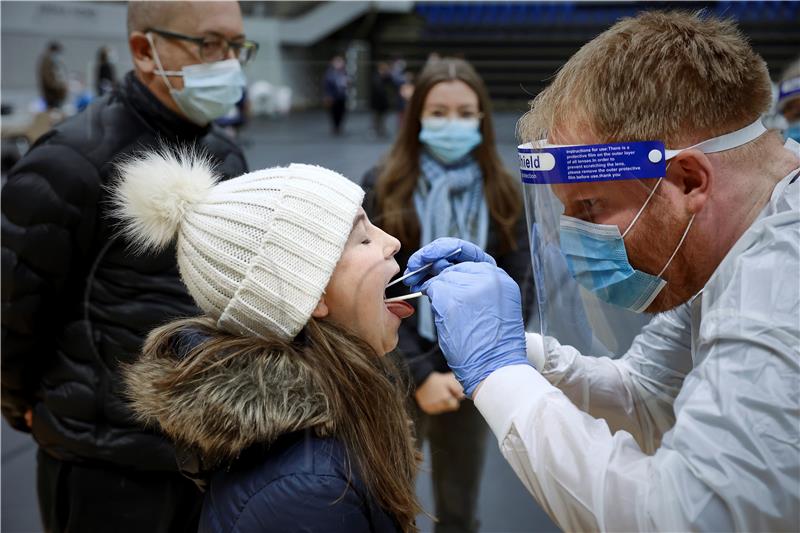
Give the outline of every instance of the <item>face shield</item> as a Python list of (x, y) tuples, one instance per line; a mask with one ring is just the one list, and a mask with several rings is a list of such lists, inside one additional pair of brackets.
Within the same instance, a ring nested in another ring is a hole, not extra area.
[[(664, 250), (659, 264), (640, 270), (633, 266), (640, 257), (629, 258), (632, 249), (628, 235), (634, 230), (654, 232), (644, 238), (639, 233), (637, 251), (646, 246), (659, 251), (659, 213), (654, 211), (651, 202), (666, 174), (670, 160), (684, 150), (692, 148), (708, 153), (730, 150), (754, 140), (766, 131), (759, 119), (745, 128), (678, 150), (668, 150), (658, 141), (566, 146), (548, 144), (545, 140), (518, 146), (518, 151), (535, 281), (538, 321), (530, 321), (529, 330), (538, 327), (540, 334), (555, 337), (560, 343), (573, 346), (582, 353), (598, 356), (618, 356), (623, 354), (651, 316), (642, 314), (667, 284), (662, 276), (684, 242), (695, 217), (688, 219), (678, 245)], [(632, 198), (641, 199), (636, 212), (629, 213)], [(646, 185), (642, 179), (658, 179), (655, 186)], [(644, 227), (642, 218), (650, 218)]]

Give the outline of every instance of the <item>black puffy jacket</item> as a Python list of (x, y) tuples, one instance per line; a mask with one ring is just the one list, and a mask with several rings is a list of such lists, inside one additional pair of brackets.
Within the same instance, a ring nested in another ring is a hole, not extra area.
[(114, 163), (128, 154), (165, 145), (200, 146), (218, 162), (217, 172), (227, 178), (247, 172), (243, 153), (216, 129), (190, 124), (166, 108), (130, 72), (119, 88), (43, 136), (11, 170), (2, 193), (2, 413), (13, 427), (27, 431), (23, 416), (28, 407), (33, 409), (33, 437), (46, 452), (62, 460), (104, 462), (147, 470), (177, 470), (173, 447), (156, 430), (143, 428), (133, 417), (121, 391), (120, 366), (136, 360), (148, 331), (174, 318), (199, 313), (178, 276), (174, 247), (157, 254), (135, 255), (116, 233), (114, 222), (107, 217), (109, 188), (114, 179)]

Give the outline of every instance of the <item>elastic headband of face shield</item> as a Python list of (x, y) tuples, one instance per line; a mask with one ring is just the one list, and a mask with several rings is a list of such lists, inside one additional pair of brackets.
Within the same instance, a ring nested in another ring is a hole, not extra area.
[[(730, 150), (741, 146), (755, 140), (767, 131), (759, 117), (752, 123), (738, 130), (702, 141), (694, 145), (684, 148), (670, 150), (666, 148), (664, 156), (665, 160), (670, 160), (682, 152), (691, 149), (697, 149), (706, 154), (720, 152)], [(522, 144), (519, 148), (558, 148), (576, 146), (582, 145), (561, 145), (548, 143), (546, 139), (542, 139), (531, 143)]]

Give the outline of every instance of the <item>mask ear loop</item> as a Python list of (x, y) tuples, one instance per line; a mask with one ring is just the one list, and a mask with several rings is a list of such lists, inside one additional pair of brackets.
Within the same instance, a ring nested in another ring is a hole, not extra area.
[[(649, 203), (663, 180), (666, 179), (666, 175), (658, 181), (649, 194), (645, 202), (637, 213), (634, 218), (626, 229), (621, 236), (624, 239), (629, 232), (640, 217)], [(667, 165), (665, 169), (665, 174), (666, 174), (672, 161), (670, 161)]]
[(167, 74), (172, 75), (180, 76), (184, 75), (180, 72), (170, 71), (165, 71), (162, 64), (158, 53), (155, 46), (154, 41), (150, 32), (145, 34), (150, 44), (154, 59), (158, 68), (158, 73), (161, 77), (169, 89), (171, 93), (178, 92), (172, 85), (168, 78)]
[(662, 269), (658, 274), (658, 277), (661, 278), (662, 274), (665, 272), (680, 249), (686, 238), (692, 225), (695, 218), (696, 214), (693, 214), (677, 246), (665, 265)]
[[(660, 278), (667, 269), (682, 246), (687, 236), (695, 218), (696, 214), (693, 214), (678, 244), (670, 257), (662, 269), (657, 276)], [(622, 235), (623, 240), (627, 234), (639, 218), (650, 201), (661, 183), (666, 177), (659, 179), (658, 183), (654, 186), (645, 202), (628, 227)], [(668, 162), (665, 170), (667, 170), (672, 162), (673, 161)]]

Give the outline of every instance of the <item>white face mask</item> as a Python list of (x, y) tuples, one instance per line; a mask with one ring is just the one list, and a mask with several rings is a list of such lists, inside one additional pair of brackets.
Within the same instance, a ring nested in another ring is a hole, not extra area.
[[(199, 125), (205, 125), (229, 112), (243, 96), (246, 79), (238, 60), (234, 59), (184, 66), (181, 71), (165, 71), (162, 65), (151, 35), (148, 32), (147, 37), (151, 45), (159, 74), (169, 89), (172, 97), (176, 104), (189, 120)], [(174, 89), (167, 76), (181, 76), (184, 80), (184, 88), (180, 90)]]

